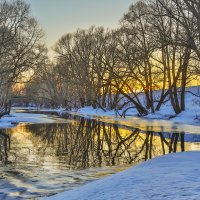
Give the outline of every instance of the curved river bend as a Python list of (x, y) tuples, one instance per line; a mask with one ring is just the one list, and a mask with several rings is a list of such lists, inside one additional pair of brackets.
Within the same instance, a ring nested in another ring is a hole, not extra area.
[[(55, 118), (48, 124), (45, 120), (41, 123), (21, 123), (14, 128), (4, 129), (0, 129), (0, 199), (37, 199), (40, 197), (49, 196), (65, 190), (71, 189), (102, 177), (122, 170), (151, 158), (165, 154), (180, 151), (200, 150), (200, 135), (180, 132), (176, 131), (161, 131), (161, 127), (155, 131), (152, 128), (147, 131), (142, 130), (137, 127), (126, 127), (121, 124), (106, 122), (106, 120), (87, 119), (83, 117), (73, 116), (66, 120)], [(47, 115), (42, 115), (43, 118), (54, 118)], [(33, 115), (37, 118), (37, 114)]]

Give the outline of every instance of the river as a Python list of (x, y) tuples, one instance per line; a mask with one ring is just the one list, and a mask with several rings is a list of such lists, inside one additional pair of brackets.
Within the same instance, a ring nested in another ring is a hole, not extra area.
[(44, 120), (39, 123), (20, 123), (15, 127), (0, 130), (0, 199), (36, 199), (40, 197), (49, 196), (67, 190), (71, 189), (103, 177), (112, 174), (149, 159), (166, 154), (181, 151), (200, 150), (200, 135), (197, 134), (198, 126), (195, 133), (185, 132), (180, 126), (164, 129), (162, 124), (154, 126), (147, 123), (145, 127), (151, 128), (143, 128), (146, 122), (133, 119), (130, 126), (130, 118), (128, 125), (119, 120), (115, 120), (95, 118), (89, 118), (85, 116), (68, 115), (65, 119), (44, 114), (42, 115), (33, 114), (35, 118), (51, 119), (49, 120)]

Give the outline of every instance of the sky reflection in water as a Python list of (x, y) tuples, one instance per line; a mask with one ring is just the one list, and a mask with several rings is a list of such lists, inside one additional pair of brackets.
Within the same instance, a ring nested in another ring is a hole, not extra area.
[(103, 122), (81, 118), (77, 118), (70, 123), (46, 124), (21, 124), (14, 128), (0, 131), (0, 199), (24, 199), (51, 195), (71, 188), (76, 187), (89, 181), (97, 179), (106, 175), (111, 174), (148, 159), (161, 155), (178, 151), (186, 151), (199, 149), (200, 135), (191, 135), (187, 134), (154, 132), (150, 131), (146, 132), (142, 132), (137, 128), (133, 129), (123, 128), (115, 124), (110, 124)]

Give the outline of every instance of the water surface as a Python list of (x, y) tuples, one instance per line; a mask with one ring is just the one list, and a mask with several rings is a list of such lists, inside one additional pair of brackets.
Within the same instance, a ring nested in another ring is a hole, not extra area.
[(90, 181), (95, 180), (107, 175), (120, 171), (136, 164), (160, 155), (180, 151), (199, 150), (200, 135), (192, 134), (185, 134), (181, 132), (142, 131), (138, 128), (125, 127), (114, 123), (108, 123), (81, 117), (71, 117), (64, 123), (58, 123), (20, 124), (14, 128), (0, 130), (0, 199), (36, 199), (40, 197), (47, 196), (82, 185)]

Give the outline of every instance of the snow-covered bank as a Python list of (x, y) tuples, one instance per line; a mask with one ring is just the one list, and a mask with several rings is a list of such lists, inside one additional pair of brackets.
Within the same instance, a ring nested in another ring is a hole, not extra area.
[[(163, 132), (171, 133), (169, 132), (176, 133), (183, 133), (196, 134), (200, 134), (200, 122), (196, 119), (194, 123), (189, 123), (190, 119), (192, 122), (192, 117), (188, 116), (191, 115), (193, 116), (193, 112), (186, 112), (189, 113), (185, 115), (184, 112), (180, 114), (180, 117), (178, 117), (168, 120), (160, 118), (154, 118), (150, 115), (146, 117), (140, 117), (135, 114), (135, 116), (126, 116), (126, 118), (122, 118), (118, 116), (115, 115), (114, 111), (109, 111), (105, 112), (99, 109), (96, 109), (96, 110), (91, 107), (87, 107), (80, 109), (77, 111), (68, 111), (64, 109), (39, 109), (33, 108), (35, 109), (21, 108), (13, 108), (13, 110), (21, 111), (22, 113), (25, 109), (26, 112), (29, 111), (29, 115), (38, 116), (32, 113), (36, 113), (49, 114), (57, 115), (63, 117), (68, 117), (68, 114), (80, 116), (87, 118), (98, 120), (107, 123), (111, 123), (121, 125), (125, 127), (133, 128), (137, 128), (144, 132), (148, 131), (159, 132), (165, 133)], [(19, 114), (23, 116), (26, 114)], [(185, 119), (183, 120), (181, 122), (181, 119)], [(175, 122), (178, 121), (179, 119), (179, 122)]]
[[(170, 101), (165, 102), (161, 107), (159, 111), (156, 111), (153, 115), (149, 110), (149, 114), (142, 118), (149, 119), (158, 119), (167, 120), (173, 122), (196, 125), (200, 125), (200, 86), (193, 86), (195, 87), (191, 87), (187, 88), (187, 91), (185, 95), (185, 111), (184, 111), (177, 115), (175, 114)], [(128, 109), (126, 113), (126, 116), (138, 116), (138, 113), (136, 109), (132, 107), (133, 105), (128, 105), (122, 110), (118, 110), (117, 112), (113, 110), (109, 111), (106, 111), (106, 112), (101, 109), (93, 109), (92, 107), (88, 107), (82, 108), (78, 110), (78, 113), (86, 115), (107, 116), (118, 116), (118, 117), (122, 114), (124, 110)], [(140, 102), (144, 101), (144, 97), (141, 93), (141, 96), (139, 96)], [(159, 91), (157, 91), (157, 95), (159, 95)], [(127, 108), (131, 107), (130, 109)]]
[(129, 116), (125, 118), (120, 118), (110, 115), (105, 115), (89, 114), (78, 112), (72, 112), (68, 111), (69, 114), (81, 116), (87, 118), (94, 119), (107, 123), (109, 123), (121, 125), (125, 127), (133, 128), (137, 128), (145, 132), (149, 131), (167, 133), (183, 133), (196, 134), (200, 134), (200, 124), (197, 124), (199, 123), (193, 125), (185, 123), (175, 122), (169, 120), (157, 119), (151, 119), (132, 116), (133, 117)]
[[(176, 116), (173, 110), (170, 101), (165, 102), (161, 107), (161, 109), (152, 114), (150, 110), (148, 115), (144, 117), (139, 117), (136, 109), (132, 107), (133, 105), (128, 105), (121, 110), (116, 111), (114, 110), (106, 110), (106, 112), (100, 108), (94, 109), (90, 106), (91, 107), (86, 107), (76, 110), (69, 111), (64, 108), (52, 109), (40, 109), (36, 107), (17, 108), (17, 107), (11, 109), (16, 110), (25, 110), (32, 111), (40, 113), (47, 113), (54, 114), (50, 112), (63, 116), (67, 113), (101, 120), (105, 122), (109, 122), (111, 123), (115, 122), (123, 125), (130, 126), (135, 128), (139, 128), (145, 131), (160, 131), (171, 132), (175, 131), (177, 132), (196, 133), (200, 133), (200, 86), (188, 87), (185, 97), (185, 104), (186, 106), (184, 111), (177, 115)], [(122, 113), (126, 110), (126, 119), (121, 117)], [(139, 97), (141, 101), (144, 101), (144, 96), (142, 93)], [(158, 95), (159, 97), (159, 91), (157, 91)], [(164, 130), (161, 128), (164, 127)], [(127, 108), (131, 107), (130, 109)]]
[[(183, 123), (185, 124), (200, 125), (200, 105), (196, 102), (191, 101), (191, 105), (187, 106), (186, 110), (177, 115), (174, 114), (174, 112), (169, 104), (166, 104), (166, 105), (162, 107), (160, 111), (155, 111), (157, 112), (153, 114), (151, 113), (144, 117), (139, 117), (142, 119), (152, 119), (165, 120), (173, 122)], [(106, 111), (106, 112), (100, 109), (94, 109), (91, 107), (85, 107), (78, 110), (77, 113), (79, 113), (83, 115), (103, 116), (106, 117), (104, 116), (120, 117), (114, 110), (108, 111)], [(133, 108), (128, 111), (127, 110), (126, 116), (128, 117), (132, 116), (134, 117), (138, 116), (137, 110)], [(119, 111), (117, 112), (121, 113), (124, 111)], [(199, 98), (199, 102), (200, 104), (200, 100)]]
[(200, 198), (200, 152), (186, 152), (182, 153), (170, 154), (164, 156), (158, 157), (116, 174), (102, 179), (97, 181), (92, 182), (81, 187), (73, 190), (67, 191), (51, 197), (45, 198), (47, 200), (79, 200), (77, 199), (86, 200), (114, 200), (123, 200), (121, 199), (132, 200), (136, 199), (139, 200), (147, 200), (151, 199), (158, 200), (169, 200), (173, 199), (182, 200), (195, 200)]
[(62, 122), (60, 123), (65, 123), (68, 121), (65, 119), (59, 118), (55, 116), (48, 116), (44, 114), (40, 114), (26, 113), (20, 113), (12, 112), (10, 113), (12, 114), (3, 116), (0, 120), (0, 128), (7, 128), (16, 126), (19, 123), (57, 123)]

